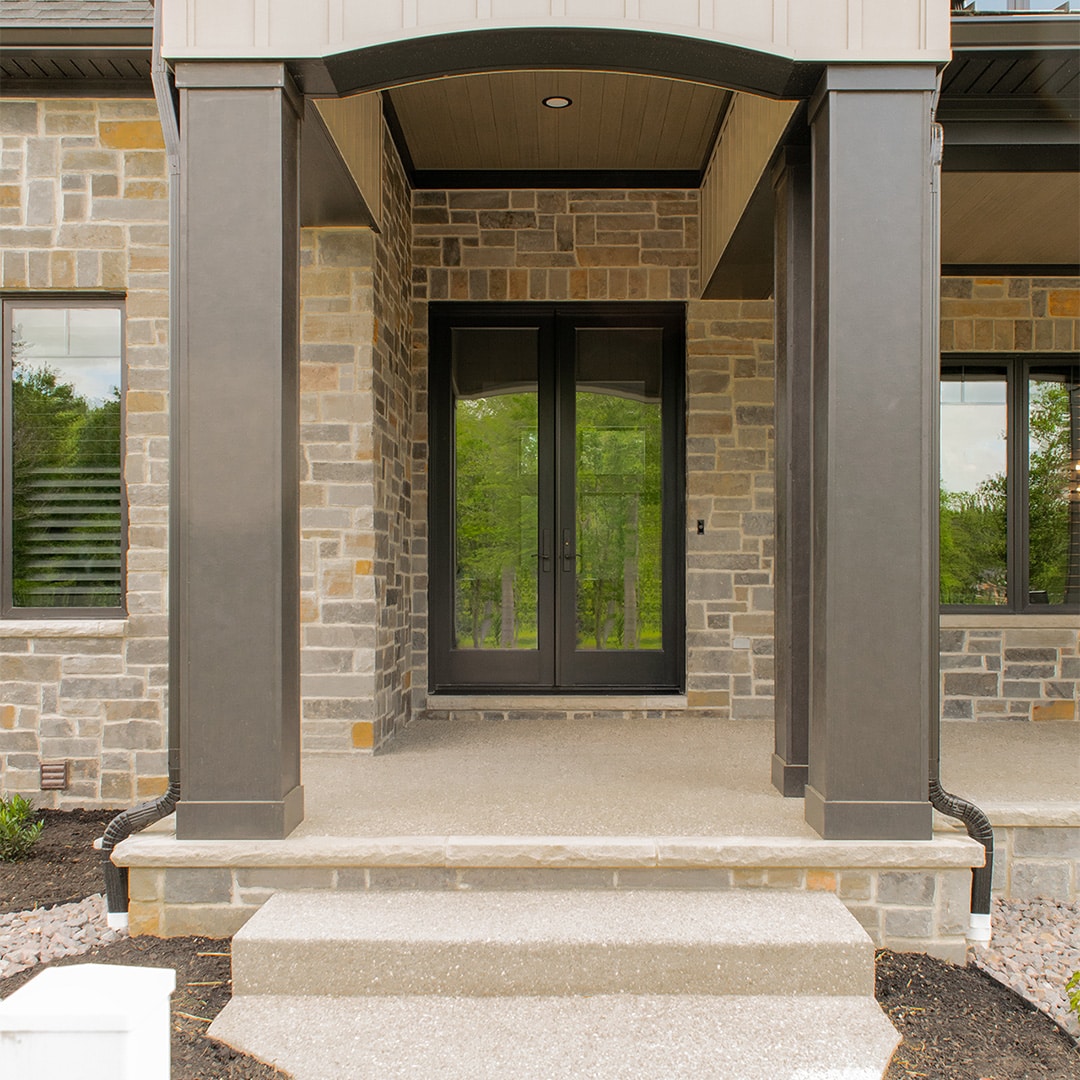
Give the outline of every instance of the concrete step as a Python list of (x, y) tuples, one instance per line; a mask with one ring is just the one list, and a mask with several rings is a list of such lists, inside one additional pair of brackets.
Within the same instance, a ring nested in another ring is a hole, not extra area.
[(873, 995), (873, 946), (865, 932), (833, 894), (808, 892), (566, 891), (494, 892), (275, 893), (235, 936), (232, 946), (234, 991), (237, 995), (381, 995), (545, 996), (622, 994), (677, 995)]
[(624, 994), (586, 997), (458, 997), (436, 996), (380, 997), (234, 997), (210, 1027), (209, 1034), (291, 1073), (295, 1080), (390, 1080), (438, 1077), (442, 1080), (625, 1080), (684, 1078), (688, 1080), (880, 1080), (900, 1037), (870, 997), (644, 996)]

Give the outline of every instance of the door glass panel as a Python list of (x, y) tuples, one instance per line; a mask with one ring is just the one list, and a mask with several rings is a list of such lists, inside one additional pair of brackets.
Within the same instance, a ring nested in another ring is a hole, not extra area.
[(942, 604), (999, 605), (1006, 604), (1007, 556), (1007, 381), (1004, 369), (947, 369), (941, 376), (940, 596)]
[(530, 328), (455, 328), (452, 333), (452, 363), (454, 406), (454, 548), (455, 552), (454, 647), (462, 649), (537, 649), (538, 500), (538, 331)]
[(661, 527), (662, 455), (661, 412), (662, 329), (630, 328), (579, 328), (576, 333), (575, 442), (576, 544), (576, 649), (658, 650), (662, 648)]
[(1080, 387), (1077, 367), (1065, 365), (1041, 365), (1030, 369), (1028, 391), (1028, 524), (1029, 601), (1034, 604), (1059, 604), (1080, 602), (1080, 493), (1078, 486), (1080, 463)]

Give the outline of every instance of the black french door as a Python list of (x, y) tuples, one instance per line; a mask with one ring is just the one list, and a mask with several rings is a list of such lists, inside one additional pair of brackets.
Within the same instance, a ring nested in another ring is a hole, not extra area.
[(430, 537), (431, 688), (436, 691), (676, 690), (681, 687), (683, 666), (682, 391), (684, 312), (679, 304), (432, 304), (430, 308)]

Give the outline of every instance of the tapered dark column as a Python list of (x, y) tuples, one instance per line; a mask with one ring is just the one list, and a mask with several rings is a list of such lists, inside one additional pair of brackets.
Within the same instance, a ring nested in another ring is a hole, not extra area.
[(937, 72), (929, 64), (829, 67), (811, 105), (813, 152), (813, 552), (811, 704), (806, 821), (829, 838), (930, 838), (932, 816), (927, 794), (929, 729), (936, 663), (931, 654), (937, 595), (931, 547), (937, 505), (934, 442), (936, 427), (938, 360), (933, 354), (932, 324), (938, 268), (933, 265), (930, 149), (931, 99)]
[(775, 207), (775, 334), (776, 546), (775, 569), (775, 750), (772, 761), (772, 783), (785, 797), (802, 797), (807, 783), (810, 664), (812, 383), (811, 366), (812, 253), (811, 248), (811, 180), (809, 147), (791, 146), (783, 151), (774, 173)]
[(178, 700), (169, 703), (180, 723), (182, 799), (177, 811), (177, 834), (184, 838), (285, 837), (304, 816), (300, 780), (298, 488), (298, 155), (300, 104), (284, 66), (276, 63), (182, 64), (175, 71), (181, 94), (182, 140), (180, 212), (179, 356), (174, 358), (170, 637)]

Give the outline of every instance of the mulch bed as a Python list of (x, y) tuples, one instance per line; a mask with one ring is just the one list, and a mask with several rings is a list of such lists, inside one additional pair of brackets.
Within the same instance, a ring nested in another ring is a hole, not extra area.
[(884, 1079), (890, 1080), (1080, 1080), (1080, 1049), (1068, 1034), (1034, 1006), (971, 964), (962, 968), (920, 953), (877, 952), (875, 997), (903, 1038)]
[[(1080, 1080), (1080, 1048), (1053, 1022), (1021, 998), (974, 967), (958, 967), (921, 954), (903, 954), (882, 950), (877, 955), (876, 998), (903, 1037), (884, 1080)], [(143, 937), (125, 940), (55, 964), (90, 962), (176, 968), (177, 988), (172, 999), (172, 1079), (180, 1080), (288, 1080), (285, 1074), (206, 1037), (205, 1030), (231, 997), (229, 941), (200, 938), (155, 939)], [(77, 900), (103, 889), (99, 858), (89, 846), (114, 814), (94, 811), (45, 812), (46, 826), (31, 858), (0, 871), (0, 911), (21, 910)], [(41, 966), (0, 981), (0, 999), (15, 990), (40, 970)]]

